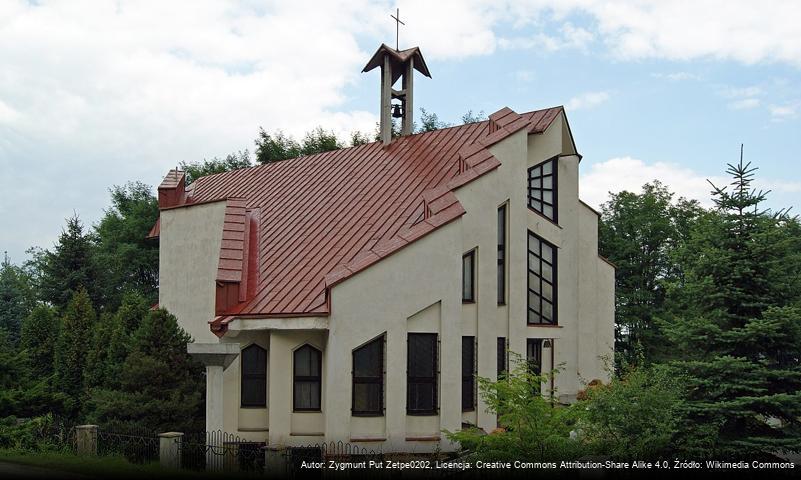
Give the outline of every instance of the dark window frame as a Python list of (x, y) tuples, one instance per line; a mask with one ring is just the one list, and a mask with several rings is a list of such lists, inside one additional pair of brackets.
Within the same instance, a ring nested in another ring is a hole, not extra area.
[[(254, 343), (241, 350), (240, 356), (241, 360), (240, 365), (240, 406), (243, 408), (266, 408), (267, 404), (267, 350), (255, 343)], [(255, 372), (248, 372), (249, 368), (245, 363), (246, 357), (246, 353), (252, 350), (256, 350), (264, 355), (263, 373)], [(246, 396), (245, 392), (247, 385), (251, 382), (262, 383), (264, 387), (259, 395), (263, 395), (263, 401), (260, 397), (259, 401), (252, 402), (244, 400)]]
[[(322, 351), (312, 345), (307, 343), (298, 348), (293, 351), (293, 412), (322, 412)], [(295, 358), (299, 351), (307, 348), (317, 353), (317, 367), (318, 375), (301, 376), (297, 374), (297, 362)], [(295, 394), (297, 382), (312, 383), (316, 383), (319, 391), (318, 400), (320, 404), (317, 406), (306, 407), (298, 406), (298, 399)]]
[[(529, 230), (527, 241), (527, 261), (526, 265), (527, 271), (527, 316), (526, 314), (527, 325), (558, 325), (558, 248), (554, 245), (541, 237), (535, 234)], [(541, 273), (543, 269), (543, 263), (551, 267), (551, 281), (546, 280)], [(543, 311), (543, 306), (546, 302), (551, 305), (551, 317), (550, 321), (546, 320)], [(551, 256), (550, 261), (543, 258), (543, 243), (551, 248)], [(551, 301), (545, 299), (542, 293), (545, 284), (551, 287)], [(539, 263), (539, 273), (530, 268), (530, 264), (532, 255)], [(530, 245), (532, 237), (539, 241), (539, 247), (536, 252), (532, 251)], [(539, 301), (538, 310), (533, 309), (531, 303), (531, 295), (536, 296)], [(536, 277), (538, 284), (537, 286), (538, 290), (532, 290), (531, 275)], [(538, 321), (531, 321), (532, 314), (540, 319)]]
[[(440, 345), (438, 333), (418, 333), (407, 333), (407, 398), (406, 407), (407, 415), (414, 416), (429, 416), (438, 415), (439, 411), (438, 402), (439, 359), (439, 351)], [(413, 356), (411, 350), (411, 338), (414, 336), (425, 336), (431, 338), (433, 347), (432, 362), (432, 377), (425, 377), (411, 376), (411, 360)], [(432, 389), (432, 404), (430, 409), (411, 409), (411, 395), (412, 389), (410, 388), (412, 384), (419, 385), (430, 385)]]
[[(550, 221), (558, 225), (558, 161), (559, 157), (555, 156), (528, 169), (527, 200), (528, 208)], [(543, 184), (546, 178), (552, 178), (551, 188), (544, 187)], [(551, 202), (545, 201), (544, 196), (545, 192), (551, 192)], [(545, 214), (544, 206), (550, 206), (552, 209), (552, 215)], [(551, 168), (551, 173), (547, 174), (543, 172), (546, 164), (550, 164)], [(533, 187), (532, 184), (536, 180), (540, 181), (540, 187)], [(540, 198), (536, 200), (534, 193), (540, 192)], [(540, 175), (531, 176), (539, 169)], [(537, 205), (539, 202), (539, 209)]]
[[(462, 255), (462, 303), (475, 303), (475, 286), (476, 274), (475, 265), (476, 267), (475, 254), (477, 249), (474, 249)], [(469, 258), (470, 272), (470, 279), (469, 294), (467, 294), (466, 281), (468, 277), (465, 272), (466, 262)]]
[[(386, 332), (380, 336), (356, 348), (352, 352), (352, 403), (351, 412), (352, 416), (363, 417), (380, 417), (385, 415), (385, 389), (386, 367)], [(360, 350), (370, 346), (377, 342), (380, 344), (380, 357), (381, 365), (379, 377), (356, 377), (356, 353)], [(378, 404), (379, 406), (378, 410), (356, 410), (356, 388), (357, 384), (369, 384), (371, 385), (380, 384)]]
[[(461, 377), (462, 383), (462, 412), (471, 412), (476, 410), (476, 373), (477, 368), (476, 361), (477, 357), (476, 352), (477, 348), (476, 341), (476, 337), (472, 336), (462, 336), (462, 373)], [(470, 358), (468, 359), (469, 371), (465, 367), (465, 347), (470, 345)]]
[[(528, 338), (526, 342), (526, 355), (527, 367), (530, 373), (538, 375), (542, 375), (542, 367), (543, 339), (539, 338)], [(532, 385), (533, 391), (537, 393), (541, 391), (542, 384)]]
[(496, 348), (497, 375), (499, 378), (503, 372), (508, 372), (508, 368), (507, 341), (506, 337), (497, 337)]
[(498, 208), (497, 226), (498, 230), (497, 251), (497, 305), (506, 305), (506, 268), (507, 246), (507, 233), (508, 213), (507, 202)]

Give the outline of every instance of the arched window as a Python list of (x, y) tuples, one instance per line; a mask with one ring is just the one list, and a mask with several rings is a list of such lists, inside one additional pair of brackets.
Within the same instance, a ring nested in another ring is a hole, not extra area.
[(352, 390), (352, 414), (356, 416), (378, 416), (383, 415), (384, 349), (384, 335), (353, 351)]
[(253, 344), (242, 350), (241, 355), (241, 407), (266, 407), (266, 377), (267, 359), (266, 350), (255, 344)]
[(319, 350), (309, 345), (305, 345), (294, 351), (293, 362), (293, 374), (294, 378), (293, 399), (293, 407), (295, 411), (321, 411), (321, 370), (322, 354)]

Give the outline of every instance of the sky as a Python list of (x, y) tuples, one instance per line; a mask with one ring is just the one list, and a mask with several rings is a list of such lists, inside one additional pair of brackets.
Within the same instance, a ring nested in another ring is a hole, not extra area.
[(726, 163), (737, 163), (742, 142), (746, 160), (759, 167), (757, 187), (772, 190), (766, 208), (801, 207), (801, 2), (794, 0), (618, 0), (553, 0), (321, 1), (32, 1), (0, 0), (0, 247), (18, 264), (30, 246), (51, 248), (67, 218), (76, 212), (87, 226), (96, 223), (110, 203), (109, 187), (137, 180), (156, 186), (170, 167), (253, 148), (259, 126), (298, 136), (319, 125), (345, 137), (355, 130), (374, 131), (379, 105), (379, 71), (360, 72), (380, 43), (395, 44), (395, 23), (389, 15), (401, 8), (400, 48), (420, 46), (433, 77), (415, 81), (415, 104), (456, 124), (467, 110), (489, 114), (507, 105), (518, 113), (563, 104), (581, 155), (580, 197), (592, 206), (600, 206), (611, 191), (638, 190), (643, 183), (658, 179), (678, 194), (710, 206), (709, 181), (726, 184)]

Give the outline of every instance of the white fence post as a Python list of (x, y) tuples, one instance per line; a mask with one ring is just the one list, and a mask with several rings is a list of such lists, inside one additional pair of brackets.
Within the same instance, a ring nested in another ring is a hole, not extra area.
[(159, 462), (162, 467), (177, 469), (181, 468), (182, 462), (182, 439), (184, 435), (182, 432), (166, 432), (159, 434)]

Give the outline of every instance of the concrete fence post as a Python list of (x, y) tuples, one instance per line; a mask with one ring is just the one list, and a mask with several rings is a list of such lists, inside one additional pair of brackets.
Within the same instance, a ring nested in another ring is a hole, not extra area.
[(166, 432), (159, 434), (159, 462), (162, 467), (177, 469), (181, 468), (182, 462), (182, 438), (185, 434), (181, 432)]
[(76, 429), (76, 451), (78, 455), (97, 455), (97, 443), (98, 425), (80, 425), (75, 427)]

